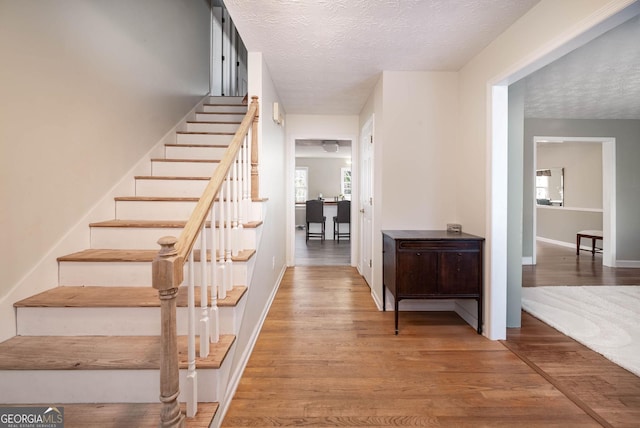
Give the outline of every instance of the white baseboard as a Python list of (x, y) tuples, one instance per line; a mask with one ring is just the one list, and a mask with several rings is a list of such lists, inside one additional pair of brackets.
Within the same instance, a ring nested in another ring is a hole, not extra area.
[(636, 260), (616, 260), (615, 264), (617, 268), (640, 268), (640, 261)]
[(186, 126), (186, 122), (194, 117), (196, 110), (202, 106), (208, 98), (208, 93), (170, 130), (95, 204), (91, 207), (65, 235), (53, 245), (41, 259), (34, 265), (32, 269), (15, 284), (9, 290), (0, 300), (0, 341), (6, 340), (16, 335), (16, 312), (13, 306), (15, 302), (54, 287), (58, 286), (58, 264), (56, 258), (60, 256), (88, 248), (90, 244), (90, 230), (88, 225), (93, 222), (113, 219), (115, 214), (114, 197), (134, 194), (135, 188), (134, 175), (150, 175), (150, 158), (155, 157), (163, 157), (163, 144), (175, 141), (175, 133)]
[[(616, 260), (613, 267), (622, 268), (640, 268), (640, 260)], [(544, 242), (574, 249), (576, 248), (576, 244), (564, 242), (541, 237), (537, 237), (536, 239), (542, 242)], [(579, 249), (591, 252), (589, 251), (593, 250), (591, 245), (581, 245)], [(525, 263), (525, 259), (523, 256), (523, 266)]]
[[(478, 325), (477, 302), (476, 300), (468, 299), (460, 299), (454, 301), (455, 307), (454, 311), (470, 325), (477, 330)], [(486, 314), (485, 317), (486, 320)]]
[[(535, 240), (565, 247), (574, 248), (574, 250), (576, 245), (575, 242), (570, 243), (562, 241), (555, 240), (538, 236)], [(589, 247), (590, 251), (591, 247)]]
[[(280, 285), (287, 268), (286, 264), (283, 265), (273, 290), (268, 299), (257, 324), (254, 329), (248, 342), (248, 346), (244, 350), (233, 373), (232, 372), (222, 401), (214, 419), (218, 421), (218, 425), (222, 421), (227, 412), (245, 369), (256, 343), (261, 330)], [(213, 423), (212, 426), (218, 426)]]
[(533, 265), (533, 257), (522, 257), (522, 265)]

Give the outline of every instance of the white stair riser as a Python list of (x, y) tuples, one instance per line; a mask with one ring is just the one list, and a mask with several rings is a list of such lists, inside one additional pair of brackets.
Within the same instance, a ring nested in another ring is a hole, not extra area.
[[(93, 227), (91, 230), (91, 248), (128, 249), (161, 249), (157, 241), (164, 236), (170, 236), (179, 237), (183, 228), (147, 228)], [(242, 228), (235, 231), (240, 237), (240, 248), (245, 249), (255, 249), (256, 241), (256, 228)], [(193, 248), (200, 248), (200, 242), (199, 238)], [(207, 245), (210, 245), (209, 238)], [(208, 228), (206, 233), (210, 233)], [(220, 230), (217, 230), (217, 236)]]
[[(197, 203), (196, 201), (159, 201), (137, 200), (120, 200), (116, 202), (116, 219), (125, 220), (188, 220)], [(260, 214), (259, 210), (251, 209), (244, 212), (244, 221), (252, 221), (261, 220)], [(216, 204), (216, 218), (220, 220), (220, 210), (221, 204)]]
[(243, 105), (242, 101), (243, 101), (244, 97), (236, 96), (212, 96), (207, 99), (206, 104), (232, 104)]
[[(151, 262), (65, 262), (59, 262), (59, 284), (67, 286), (130, 286), (151, 287)], [(247, 285), (247, 271), (246, 262), (232, 262), (232, 285)], [(196, 286), (200, 286), (200, 262), (194, 262), (195, 272), (194, 278)], [(185, 263), (184, 280), (188, 280), (188, 267)]]
[(169, 159), (193, 159), (216, 160), (220, 160), (228, 148), (226, 146), (220, 147), (204, 147), (182, 146), (167, 146), (165, 149), (165, 157)]
[[(120, 402), (139, 403), (157, 402), (159, 394), (159, 370), (14, 370), (0, 371), (0, 376), (3, 380), (3, 388), (0, 388), (0, 402), (8, 404), (25, 403), (116, 403)], [(220, 369), (199, 369), (198, 374), (198, 402), (214, 402), (220, 399), (217, 385)], [(180, 392), (179, 401), (183, 402), (185, 398), (183, 393), (186, 389), (186, 381), (187, 371), (183, 369), (180, 373)]]
[(247, 106), (241, 105), (214, 105), (208, 104), (210, 105), (204, 104), (202, 110), (203, 112), (222, 113), (239, 113), (245, 115), (247, 110)]
[(165, 179), (136, 179), (135, 186), (135, 192), (136, 196), (153, 196), (176, 197), (200, 197), (203, 193), (209, 181), (207, 180), (187, 180)]
[(196, 113), (196, 121), (209, 122), (213, 122), (217, 121), (224, 122), (241, 122), (244, 118), (244, 113), (208, 113), (202, 112), (200, 113)]
[(209, 177), (212, 175), (219, 164), (218, 162), (193, 162), (183, 161), (179, 162), (165, 161), (160, 161), (156, 160), (152, 162), (152, 176), (189, 177)]
[[(219, 315), (219, 321), (221, 329), (220, 334), (233, 334), (237, 336), (239, 333), (246, 305), (247, 298), (245, 294), (234, 309), (230, 307), (218, 307)], [(223, 327), (226, 331), (222, 331)]]
[(230, 122), (230, 123), (219, 121), (218, 123), (208, 122), (188, 122), (186, 128), (186, 132), (222, 132), (229, 133), (227, 132), (235, 133), (239, 126), (239, 122)]
[(188, 220), (196, 205), (196, 202), (186, 201), (116, 201), (116, 219), (127, 220)]
[(233, 139), (233, 135), (229, 134), (176, 134), (176, 144), (199, 144), (222, 145), (229, 145)]
[[(80, 308), (22, 307), (17, 309), (18, 335), (25, 336), (104, 336), (114, 335), (121, 336), (157, 336), (161, 335), (160, 312), (160, 307), (114, 308)], [(237, 307), (218, 307), (220, 334), (238, 334), (240, 322), (245, 300), (244, 296)], [(177, 335), (187, 335), (188, 327), (188, 310), (184, 307), (177, 307)], [(196, 321), (199, 325), (201, 309), (196, 306)]]

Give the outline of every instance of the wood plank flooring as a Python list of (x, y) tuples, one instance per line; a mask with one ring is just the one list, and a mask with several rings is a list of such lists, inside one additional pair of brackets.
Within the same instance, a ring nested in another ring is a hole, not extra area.
[[(486, 339), (452, 312), (402, 312), (402, 333), (395, 337), (393, 327), (393, 312), (379, 312), (371, 299), (369, 287), (353, 268), (345, 267), (318, 267), (294, 267), (287, 270), (222, 426), (226, 427), (285, 426), (466, 426), (579, 427), (602, 426), (595, 418), (525, 361), (528, 349), (545, 349), (544, 340), (536, 342), (538, 336), (549, 339), (537, 330), (526, 344), (520, 343), (521, 355), (517, 355), (502, 343)], [(614, 410), (616, 426), (637, 426), (638, 397), (640, 393), (637, 376), (623, 388), (627, 392), (625, 403), (633, 412), (627, 413), (619, 406)], [(573, 361), (566, 359), (556, 367), (556, 376), (567, 376), (573, 369)], [(584, 393), (593, 397), (593, 402), (607, 405), (596, 397), (603, 392), (600, 383)], [(545, 355), (529, 355), (543, 368)], [(611, 414), (597, 407), (592, 409), (605, 419)], [(600, 366), (590, 366), (591, 374)], [(574, 373), (573, 380), (585, 373)], [(526, 337), (526, 328), (520, 331)]]
[(545, 324), (527, 313), (523, 313), (521, 329), (508, 329), (507, 340), (504, 344), (567, 396), (604, 427), (640, 427), (640, 378), (613, 363), (602, 356)]
[(311, 239), (306, 243), (305, 230), (296, 230), (295, 235), (295, 262), (296, 266), (349, 266), (351, 263), (351, 244), (350, 240), (342, 239), (340, 241), (327, 239), (324, 242), (318, 239)]
[(522, 279), (524, 286), (575, 285), (640, 285), (640, 269), (628, 268), (610, 268), (602, 265), (602, 254), (596, 254), (594, 258), (589, 252), (582, 252), (577, 256), (574, 248), (560, 246), (537, 241), (537, 266), (523, 266)]
[[(101, 404), (81, 404), (47, 403), (41, 404), (10, 405), (14, 407), (64, 407), (64, 428), (85, 428), (89, 427), (110, 428), (157, 428), (160, 420), (161, 403), (123, 403)], [(198, 412), (194, 418), (186, 418), (186, 428), (208, 428), (218, 408), (218, 403), (199, 403)], [(186, 413), (186, 406), (181, 404), (182, 412)]]

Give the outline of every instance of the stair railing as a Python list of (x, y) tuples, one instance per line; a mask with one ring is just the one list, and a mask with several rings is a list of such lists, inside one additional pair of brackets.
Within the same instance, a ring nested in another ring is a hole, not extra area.
[[(179, 238), (169, 236), (160, 238), (158, 242), (161, 248), (152, 265), (152, 286), (158, 290), (161, 308), (160, 400), (162, 404), (160, 427), (177, 427), (185, 425), (185, 415), (181, 412), (178, 400), (179, 392), (179, 369), (176, 301), (179, 287), (183, 284), (185, 263), (187, 267), (188, 305), (188, 343), (187, 358), (188, 362), (186, 399), (187, 403), (187, 417), (195, 416), (197, 408), (196, 335), (200, 340), (200, 358), (208, 356), (210, 343), (216, 343), (219, 338), (219, 329), (217, 299), (223, 299), (233, 286), (232, 257), (239, 253), (241, 245), (239, 231), (244, 214), (250, 209), (251, 198), (258, 198), (258, 126), (259, 112), (258, 97), (254, 96), (241, 123), (228, 148), (213, 174), (184, 228)], [(196, 301), (196, 284), (200, 290), (200, 316), (197, 324)], [(200, 261), (200, 273), (196, 275), (195, 261)], [(211, 307), (208, 298), (208, 284), (211, 284)], [(194, 249), (199, 242), (199, 250)]]

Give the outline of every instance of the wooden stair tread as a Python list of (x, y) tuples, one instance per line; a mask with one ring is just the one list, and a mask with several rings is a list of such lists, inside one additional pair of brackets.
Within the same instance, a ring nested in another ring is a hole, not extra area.
[(220, 160), (214, 159), (187, 159), (167, 158), (154, 158), (150, 160), (153, 162), (168, 162), (181, 163), (179, 162), (186, 163), (220, 163)]
[(183, 135), (235, 135), (235, 133), (233, 132), (214, 132), (194, 131), (177, 131), (176, 134)]
[[(104, 308), (123, 307), (144, 308), (160, 306), (157, 290), (150, 287), (111, 287), (89, 286), (59, 286), (27, 298), (15, 303), (14, 307), (19, 308), (23, 307), (72, 308)], [(217, 307), (232, 307), (236, 306), (247, 290), (247, 286), (235, 286), (227, 292), (227, 298), (217, 300)], [(188, 287), (180, 287), (176, 302), (178, 307), (187, 307)], [(200, 287), (195, 287), (195, 301), (198, 306), (200, 301)], [(211, 301), (211, 295), (208, 300)]]
[(214, 144), (192, 144), (194, 143), (184, 144), (167, 143), (166, 142), (165, 147), (179, 147), (184, 148), (182, 147), (191, 148), (228, 148), (228, 145)]
[[(56, 260), (60, 262), (152, 262), (158, 253), (158, 250), (138, 250), (116, 249), (87, 249), (81, 251), (60, 257)], [(243, 262), (249, 260), (255, 252), (255, 250), (241, 250), (238, 255), (232, 257), (232, 261), (239, 262)], [(199, 250), (194, 250), (194, 259), (199, 261), (200, 257)], [(207, 257), (210, 261), (210, 251), (207, 251)]]
[[(113, 428), (133, 427), (138, 428), (157, 428), (160, 420), (160, 413), (162, 406), (160, 402), (154, 403), (91, 403), (87, 404), (71, 403), (13, 404), (10, 406), (25, 407), (51, 407), (64, 408), (64, 427), (69, 428), (83, 428), (90, 427)], [(185, 419), (187, 428), (208, 428), (219, 407), (219, 403), (198, 403), (198, 411), (195, 417)], [(180, 403), (182, 413), (186, 413), (186, 403)]]
[(245, 110), (247, 106), (246, 104), (232, 103), (204, 103), (203, 106), (218, 107), (245, 107)]
[[(91, 223), (89, 227), (112, 227), (135, 228), (184, 228), (186, 224), (186, 221), (155, 220), (128, 220), (122, 219), (118, 220), (113, 220)], [(256, 228), (262, 225), (262, 221), (251, 221), (243, 223), (243, 228), (247, 229), (252, 228)], [(210, 227), (210, 221), (206, 221), (206, 226)], [(219, 222), (216, 222), (216, 226), (219, 227)]]
[(121, 196), (113, 198), (117, 201), (151, 201), (155, 202), (159, 201), (170, 202), (197, 202), (200, 198), (192, 197), (175, 197), (153, 196)]
[[(210, 112), (198, 111), (200, 112), (196, 112), (196, 114), (210, 114), (221, 115), (219, 114), (228, 115), (243, 115), (243, 113), (241, 112)], [(204, 104), (207, 106), (216, 106), (216, 104)], [(225, 106), (235, 106), (237, 105), (230, 104), (228, 105)]]
[[(161, 349), (159, 336), (16, 336), (0, 344), (0, 370), (157, 370), (160, 366)], [(219, 368), (235, 340), (235, 335), (220, 335), (219, 343), (211, 344), (209, 356), (205, 358), (196, 358), (196, 368), (201, 369), (215, 369)], [(178, 336), (178, 355), (180, 369), (188, 368), (187, 355), (187, 336)], [(196, 354), (199, 347), (196, 343)]]
[(211, 180), (211, 177), (201, 176), (203, 177), (190, 176), (192, 177), (180, 176), (156, 176), (147, 175), (143, 176), (137, 176), (133, 177), (138, 180), (138, 179), (149, 180), (175, 180), (196, 181), (200, 180), (203, 181), (207, 181)]
[[(192, 197), (175, 197), (153, 196), (120, 196), (113, 199), (116, 201), (135, 201), (172, 202), (197, 202), (200, 198)], [(268, 201), (268, 198), (252, 198), (252, 202), (264, 202)], [(216, 202), (220, 199), (216, 198)]]
[(242, 121), (188, 121), (185, 123), (190, 124), (229, 124), (240, 125)]

